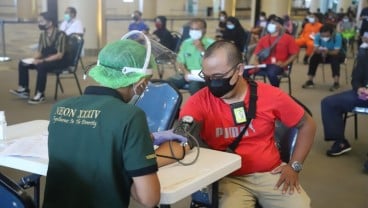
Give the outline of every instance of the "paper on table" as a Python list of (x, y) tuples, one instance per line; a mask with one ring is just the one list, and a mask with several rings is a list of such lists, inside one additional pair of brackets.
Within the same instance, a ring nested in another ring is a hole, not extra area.
[(254, 65), (246, 65), (245, 64), (244, 69), (251, 69), (256, 67), (261, 68), (265, 68), (266, 66), (266, 64), (261, 64), (257, 65), (256, 66)]
[(202, 78), (198, 75), (201, 70), (192, 70), (190, 71), (191, 73), (187, 75), (187, 79), (191, 81), (197, 81), (204, 82), (204, 79)]
[(43, 159), (48, 159), (48, 136), (46, 133), (41, 135), (28, 137), (24, 137), (19, 139), (9, 140), (4, 140), (4, 144), (0, 145), (2, 146), (0, 153), (1, 156), (16, 156), (31, 157), (35, 157)]
[(23, 61), (21, 62), (28, 64), (32, 64), (33, 63), (35, 59), (33, 58), (26, 58), (21, 60)]

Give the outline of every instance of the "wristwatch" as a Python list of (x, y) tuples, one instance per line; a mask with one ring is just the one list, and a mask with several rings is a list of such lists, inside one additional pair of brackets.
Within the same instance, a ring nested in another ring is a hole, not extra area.
[(299, 161), (294, 161), (293, 163), (292, 161), (291, 167), (294, 171), (298, 173), (302, 170), (303, 166), (302, 163), (298, 162)]

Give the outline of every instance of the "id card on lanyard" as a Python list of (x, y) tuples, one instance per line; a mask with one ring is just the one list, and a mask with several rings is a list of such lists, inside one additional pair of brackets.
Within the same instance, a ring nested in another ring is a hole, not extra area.
[(245, 124), (247, 120), (246, 109), (244, 102), (238, 102), (230, 105), (234, 122), (236, 125)]

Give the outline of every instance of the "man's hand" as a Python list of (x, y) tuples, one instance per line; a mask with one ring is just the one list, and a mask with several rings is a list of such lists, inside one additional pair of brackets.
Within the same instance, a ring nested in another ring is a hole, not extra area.
[(280, 61), (277, 61), (276, 64), (278, 66), (281, 68), (285, 68), (287, 66), (284, 62)]
[(33, 64), (36, 65), (37, 65), (44, 62), (44, 59), (34, 59)]
[(364, 87), (359, 87), (361, 88), (358, 88), (357, 92), (359, 99), (364, 100), (368, 100), (368, 89)]
[(175, 140), (181, 143), (187, 143), (187, 138), (183, 136), (173, 133), (173, 131), (172, 130), (168, 130), (166, 131), (154, 132), (152, 133), (153, 137), (153, 144), (158, 146), (165, 142), (172, 140)]
[(294, 193), (295, 188), (298, 193), (302, 192), (301, 191), (301, 190), (298, 178), (298, 173), (293, 170), (290, 165), (284, 163), (282, 164), (271, 171), (272, 174), (279, 174), (280, 172), (280, 177), (276, 185), (275, 184), (275, 189), (280, 189), (278, 188), (282, 187), (282, 194), (286, 194), (288, 191), (290, 195), (294, 194)]
[(205, 49), (201, 41), (202, 40), (194, 40), (193, 43), (197, 49), (201, 52), (204, 52), (205, 50)]

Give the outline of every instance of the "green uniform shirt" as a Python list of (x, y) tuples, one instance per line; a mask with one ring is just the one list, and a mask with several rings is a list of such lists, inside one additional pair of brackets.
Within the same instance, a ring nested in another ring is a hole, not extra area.
[[(189, 38), (183, 42), (180, 48), (179, 52), (177, 56), (177, 61), (185, 65), (188, 70), (197, 70), (202, 69), (202, 56), (201, 51), (200, 51), (195, 47), (193, 43), (193, 39)], [(213, 39), (208, 38), (204, 37), (201, 41), (205, 48), (207, 49), (214, 41)]]
[(46, 181), (44, 207), (76, 207), (80, 208), (87, 207), (94, 207), (98, 208), (105, 207), (128, 207), (132, 182), (132, 178), (156, 172), (158, 170), (153, 146), (144, 112), (135, 106), (123, 102), (119, 94), (114, 90), (103, 87), (88, 87), (82, 96), (61, 101), (53, 106), (50, 117), (48, 147), (49, 151), (49, 163)]

